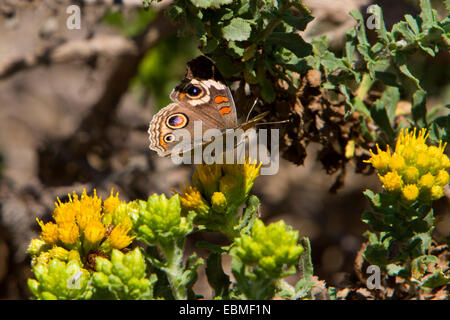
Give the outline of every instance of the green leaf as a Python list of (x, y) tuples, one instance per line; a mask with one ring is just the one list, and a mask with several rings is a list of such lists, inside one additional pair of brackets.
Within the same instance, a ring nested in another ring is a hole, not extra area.
[(442, 270), (435, 270), (433, 274), (431, 276), (427, 277), (425, 281), (422, 284), (422, 286), (428, 288), (432, 289), (448, 284), (450, 281), (450, 277), (446, 277), (443, 273)]
[(275, 99), (275, 92), (273, 87), (270, 81), (266, 78), (264, 78), (261, 83), (261, 90), (262, 88), (261, 94), (264, 101), (268, 103), (272, 103)]
[(208, 282), (214, 290), (215, 297), (219, 296), (222, 297), (227, 297), (229, 293), (229, 289), (230, 281), (229, 276), (224, 273), (222, 266), (221, 258), (221, 254), (213, 253), (207, 258), (206, 273)]
[(373, 5), (374, 10), (373, 14), (375, 14), (377, 18), (378, 25), (376, 29), (376, 32), (379, 38), (379, 39), (383, 40), (384, 43), (387, 44), (390, 42), (390, 39), (388, 31), (386, 29), (384, 21), (382, 9), (377, 5)]
[(303, 237), (300, 241), (301, 246), (305, 249), (301, 256), (299, 262), (299, 270), (300, 268), (302, 274), (302, 278), (306, 279), (307, 280), (311, 280), (314, 274), (314, 270), (311, 258), (311, 247), (309, 239), (307, 237)]
[(397, 78), (395, 74), (389, 72), (379, 71), (375, 71), (375, 78), (381, 81), (385, 84), (392, 87), (398, 87), (400, 86), (398, 82), (397, 83)]
[(404, 272), (406, 271), (404, 267), (400, 265), (394, 264), (389, 264), (386, 266), (387, 272), (390, 276), (395, 276), (399, 275)]
[(265, 42), (266, 45), (279, 45), (293, 52), (296, 56), (300, 58), (308, 56), (312, 53), (312, 46), (308, 43), (306, 43), (300, 35), (296, 33), (272, 32), (268, 37)]
[(366, 223), (366, 224), (370, 225), (373, 230), (378, 232), (383, 231), (387, 231), (389, 230), (389, 226), (388, 226), (372, 212), (368, 211), (364, 211), (361, 218), (362, 222)]
[(192, 4), (197, 7), (200, 8), (206, 9), (207, 8), (218, 8), (221, 6), (232, 3), (234, 1), (230, 0), (191, 0)]
[[(436, 118), (431, 124), (430, 133), (430, 137), (436, 144), (440, 139), (444, 144), (445, 142), (450, 143), (450, 113), (449, 111), (449, 115), (443, 116)], [(450, 105), (447, 105), (447, 107), (450, 111)]]
[(371, 115), (376, 124), (386, 133), (389, 138), (390, 142), (394, 142), (395, 134), (392, 126), (394, 119), (395, 110), (400, 97), (399, 89), (394, 87), (389, 87), (383, 94), (381, 98), (375, 101), (374, 105), (370, 110)]
[(426, 115), (427, 111), (426, 106), (426, 91), (422, 90), (418, 90), (414, 93), (413, 97), (412, 110), (412, 115), (415, 122), (417, 126), (422, 127), (420, 128), (426, 127)]
[(284, 22), (298, 30), (302, 31), (306, 29), (307, 24), (313, 20), (313, 16), (302, 17), (294, 16), (289, 10), (289, 14), (284, 15), (282, 18)]
[(248, 40), (250, 36), (251, 32), (251, 24), (247, 21), (243, 19), (238, 17), (231, 20), (231, 22), (222, 29), (223, 35), (223, 36), (226, 40), (233, 41), (241, 41)]
[(422, 10), (420, 14), (420, 18), (422, 19), (422, 28), (424, 31), (428, 30), (435, 25), (437, 21), (436, 16), (437, 16), (436, 11), (432, 9), (431, 4), (429, 0), (421, 0), (420, 2), (420, 6)]
[[(405, 64), (401, 64), (399, 67), (399, 70), (410, 79), (413, 80), (419, 90), (423, 90), (420, 85), (420, 81), (413, 75), (412, 74), (408, 68), (409, 67)], [(399, 58), (399, 56), (398, 54), (396, 58)]]
[(423, 255), (414, 259), (411, 263), (411, 268), (412, 274), (415, 279), (420, 279), (423, 275), (425, 272), (427, 268), (427, 264), (431, 263), (435, 263), (438, 261), (437, 257), (436, 257), (432, 255)]
[(260, 200), (255, 195), (251, 195), (247, 200), (245, 209), (242, 217), (240, 220), (239, 227), (238, 227), (241, 233), (249, 233), (252, 228), (255, 221), (258, 217), (259, 213)]
[(364, 259), (368, 261), (369, 263), (377, 265), (381, 267), (387, 265), (388, 261), (388, 251), (383, 244), (377, 243), (379, 244), (369, 244), (364, 251), (363, 254)]
[(406, 16), (405, 14), (405, 19), (407, 22), (409, 26), (414, 33), (414, 34), (418, 35), (420, 32), (419, 26), (416, 19), (410, 15), (408, 13)]
[(235, 41), (229, 41), (228, 44), (229, 49), (231, 49), (232, 53), (231, 55), (237, 57), (242, 57), (244, 54), (245, 49), (237, 44)]

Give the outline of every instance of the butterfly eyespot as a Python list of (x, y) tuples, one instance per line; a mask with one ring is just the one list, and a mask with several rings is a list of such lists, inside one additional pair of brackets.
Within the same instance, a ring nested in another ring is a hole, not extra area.
[(186, 89), (186, 93), (191, 97), (197, 97), (202, 93), (202, 89), (199, 87), (192, 85), (191, 85)]
[(164, 141), (168, 143), (175, 141), (175, 135), (173, 134), (168, 134), (164, 136)]
[(186, 126), (188, 122), (188, 118), (182, 113), (178, 113), (171, 115), (167, 118), (166, 123), (167, 126), (172, 129), (178, 129), (182, 128)]

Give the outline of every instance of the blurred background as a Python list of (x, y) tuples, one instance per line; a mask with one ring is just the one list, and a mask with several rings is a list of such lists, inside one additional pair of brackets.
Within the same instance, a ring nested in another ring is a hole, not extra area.
[[(149, 142), (147, 131), (152, 115), (169, 103), (169, 93), (183, 77), (187, 61), (199, 55), (196, 40), (183, 32), (183, 26), (173, 26), (163, 12), (171, 1), (163, 1), (147, 10), (140, 9), (141, 0), (0, 0), (0, 299), (26, 299), (30, 296), (25, 280), (31, 276), (29, 259), (25, 251), (30, 239), (38, 237), (39, 228), (35, 219), (49, 220), (57, 197), (67, 200), (67, 193), (96, 190), (101, 198), (107, 198), (112, 187), (119, 192), (122, 200), (146, 199), (152, 192), (170, 194), (170, 190), (189, 180), (194, 168), (190, 166), (177, 166), (148, 149)], [(367, 228), (359, 218), (368, 205), (362, 193), (365, 189), (381, 190), (376, 175), (366, 176), (354, 174), (352, 168), (347, 169), (343, 187), (335, 194), (328, 192), (336, 177), (325, 172), (315, 157), (316, 146), (310, 145), (306, 162), (300, 167), (282, 159), (278, 175), (258, 177), (253, 192), (262, 200), (261, 218), (268, 223), (282, 219), (310, 239), (315, 274), (329, 285), (339, 288), (357, 282), (352, 265), (364, 239), (362, 235)], [(332, 47), (338, 55), (345, 40), (345, 32), (355, 24), (348, 11), (358, 9), (365, 13), (368, 5), (376, 3), (382, 6), (388, 29), (407, 13), (416, 15), (418, 11), (417, 1), (321, 0), (304, 0), (315, 18), (302, 36), (307, 40), (323, 35), (330, 37)], [(428, 107), (450, 102), (450, 55), (443, 51), (434, 61), (418, 55), (415, 73), (424, 80), (424, 87), (429, 92)], [(448, 237), (450, 229), (450, 196), (447, 191), (447, 196), (435, 203), (438, 222), (434, 235), (436, 240)], [(81, 29), (69, 30), (65, 24), (70, 14), (65, 11), (72, 3), (81, 7)], [(219, 242), (225, 240), (216, 234), (196, 233), (189, 238), (186, 249), (206, 253), (194, 247), (196, 242), (203, 239)], [(211, 295), (202, 266), (194, 290), (208, 299)], [(441, 1), (433, 1), (441, 14), (446, 14)]]

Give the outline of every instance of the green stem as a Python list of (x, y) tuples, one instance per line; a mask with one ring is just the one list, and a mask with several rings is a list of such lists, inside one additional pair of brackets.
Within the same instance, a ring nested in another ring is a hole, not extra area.
[(282, 279), (280, 279), (276, 281), (276, 287), (278, 290), (279, 291), (284, 291), (289, 293), (290, 298), (294, 297), (296, 294), (295, 288), (288, 283), (284, 280)]
[(357, 95), (356, 97), (363, 101), (366, 97), (375, 80), (371, 78), (369, 74), (367, 73), (366, 72), (363, 76), (362, 80), (357, 91)]
[(181, 284), (183, 272), (183, 257), (182, 250), (176, 243), (176, 241), (171, 241), (160, 246), (160, 247), (163, 254), (166, 259), (167, 266), (162, 270), (165, 272), (171, 287), (172, 293), (176, 300), (187, 300), (187, 291), (185, 287)]

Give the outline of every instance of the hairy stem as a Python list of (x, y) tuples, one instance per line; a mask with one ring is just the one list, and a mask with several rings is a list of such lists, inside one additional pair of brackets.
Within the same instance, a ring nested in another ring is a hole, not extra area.
[(162, 270), (165, 272), (171, 287), (172, 294), (176, 300), (187, 300), (187, 291), (184, 285), (180, 284), (184, 270), (183, 269), (183, 256), (182, 249), (177, 245), (176, 241), (171, 241), (161, 246), (161, 250), (163, 254), (166, 259), (166, 267)]

